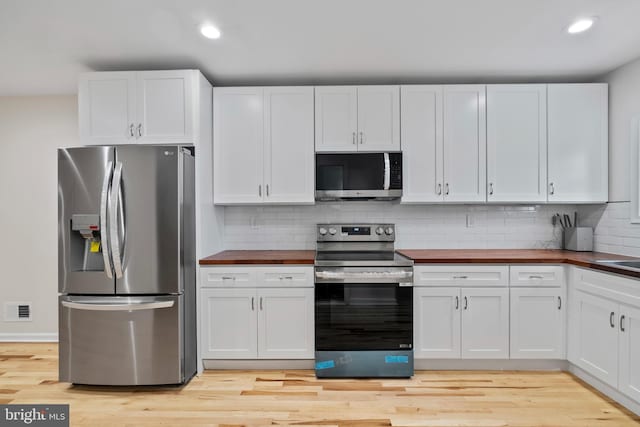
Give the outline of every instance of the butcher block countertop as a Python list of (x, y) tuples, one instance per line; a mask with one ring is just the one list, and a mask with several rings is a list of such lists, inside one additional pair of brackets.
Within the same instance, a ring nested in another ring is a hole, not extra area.
[(596, 263), (597, 260), (614, 260), (635, 259), (627, 256), (606, 253), (592, 252), (577, 252), (561, 250), (526, 249), (442, 249), (401, 249), (396, 251), (413, 260), (417, 264), (432, 264), (463, 263), (467, 264), (480, 263), (514, 264), (535, 263), (564, 263), (640, 278), (640, 273), (624, 269), (611, 265), (604, 265)]
[[(541, 264), (564, 263), (640, 278), (640, 272), (623, 269), (612, 265), (604, 265), (596, 263), (597, 260), (612, 260), (635, 259), (625, 256), (605, 253), (591, 252), (578, 252), (559, 250), (526, 249), (401, 249), (396, 251), (411, 259), (417, 264), (441, 264), (454, 263), (465, 264), (484, 263), (507, 264), (522, 264), (537, 263)], [(229, 265), (254, 264), (314, 265), (315, 250), (226, 250), (199, 260), (200, 265)]]
[(314, 265), (315, 250), (226, 250), (199, 260), (200, 265), (222, 265), (245, 264), (287, 264)]

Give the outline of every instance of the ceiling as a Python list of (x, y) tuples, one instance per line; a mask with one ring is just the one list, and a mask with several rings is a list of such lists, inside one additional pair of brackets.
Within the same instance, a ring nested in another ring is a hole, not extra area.
[[(181, 68), (199, 68), (216, 85), (278, 84), (492, 82), (589, 80), (640, 56), (640, 0), (92, 0), (0, 0), (0, 95), (75, 93), (78, 73), (90, 70), (130, 70)], [(599, 17), (596, 26), (586, 34), (570, 36), (564, 31), (572, 20), (584, 15)], [(215, 23), (224, 35), (218, 40), (206, 40), (198, 33), (199, 24), (206, 21)]]

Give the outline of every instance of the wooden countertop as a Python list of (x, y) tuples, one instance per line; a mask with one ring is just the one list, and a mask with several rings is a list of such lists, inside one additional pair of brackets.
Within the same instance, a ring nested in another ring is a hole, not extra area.
[(401, 249), (396, 251), (413, 260), (417, 264), (440, 263), (465, 263), (469, 264), (478, 263), (498, 263), (507, 264), (530, 263), (564, 263), (640, 278), (640, 272), (631, 271), (610, 265), (604, 265), (596, 263), (597, 260), (612, 260), (635, 259), (627, 256), (606, 253), (592, 252), (577, 252), (561, 250), (515, 249), (442, 249)]
[[(417, 264), (440, 264), (453, 263), (464, 264), (485, 263), (508, 264), (541, 263), (565, 263), (633, 277), (640, 278), (640, 272), (631, 271), (611, 265), (596, 264), (596, 260), (617, 260), (634, 258), (614, 254), (594, 252), (577, 252), (561, 250), (522, 249), (400, 249), (397, 252), (411, 259)], [(293, 265), (314, 265), (315, 250), (226, 250), (199, 260), (200, 265), (282, 264)]]
[(315, 250), (226, 250), (202, 259), (199, 262), (200, 265), (221, 265), (244, 264), (285, 264), (314, 265)]

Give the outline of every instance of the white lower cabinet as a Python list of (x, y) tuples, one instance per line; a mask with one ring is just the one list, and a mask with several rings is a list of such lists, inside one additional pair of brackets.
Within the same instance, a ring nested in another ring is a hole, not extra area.
[(592, 376), (615, 388), (635, 401), (640, 402), (640, 326), (640, 288), (637, 280), (575, 267), (572, 283), (573, 289), (570, 295), (569, 328), (569, 343), (568, 360)]
[(201, 354), (204, 359), (314, 359), (314, 304), (313, 267), (297, 267), (283, 268), (271, 266), (255, 267), (236, 267), (203, 267), (200, 274), (202, 287), (200, 292), (201, 322)]
[(201, 293), (202, 301), (201, 305), (203, 325), (202, 336), (202, 354), (204, 358), (221, 359), (253, 359), (257, 357), (257, 322), (255, 308), (256, 290), (249, 288), (240, 289), (203, 289)]
[(257, 291), (258, 305), (258, 357), (265, 358), (292, 359), (290, 358), (310, 359), (314, 358), (314, 292), (313, 288), (277, 289), (264, 288)]
[(640, 402), (640, 309), (624, 305), (620, 305), (620, 310), (619, 329), (620, 333), (619, 350), (620, 348), (619, 363), (619, 379), (618, 388), (625, 394)]
[(465, 288), (461, 289), (462, 297), (462, 341), (461, 352), (462, 358), (483, 359), (500, 359), (509, 357), (509, 288)]
[(414, 317), (415, 343), (415, 358), (452, 358), (497, 359), (509, 357), (509, 288), (416, 287), (414, 293), (415, 313)]
[(510, 358), (515, 359), (565, 359), (565, 320), (566, 304), (564, 294), (564, 288), (535, 288), (531, 287), (515, 288), (510, 289)]
[(416, 358), (460, 358), (461, 342), (460, 289), (456, 287), (446, 288), (416, 287), (414, 291), (414, 336), (414, 354)]
[(599, 297), (577, 290), (574, 294), (575, 299), (573, 303), (574, 307), (575, 324), (570, 328), (571, 344), (570, 361), (599, 379), (615, 387), (618, 379), (618, 332), (615, 326), (615, 317), (618, 310), (618, 304), (607, 299)]

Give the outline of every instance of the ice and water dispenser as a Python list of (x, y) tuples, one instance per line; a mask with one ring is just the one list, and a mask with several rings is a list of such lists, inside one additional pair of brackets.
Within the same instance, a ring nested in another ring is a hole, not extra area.
[(100, 238), (100, 216), (96, 214), (73, 214), (71, 220), (70, 235), (70, 262), (72, 271), (104, 271), (104, 262), (102, 252), (102, 246)]

